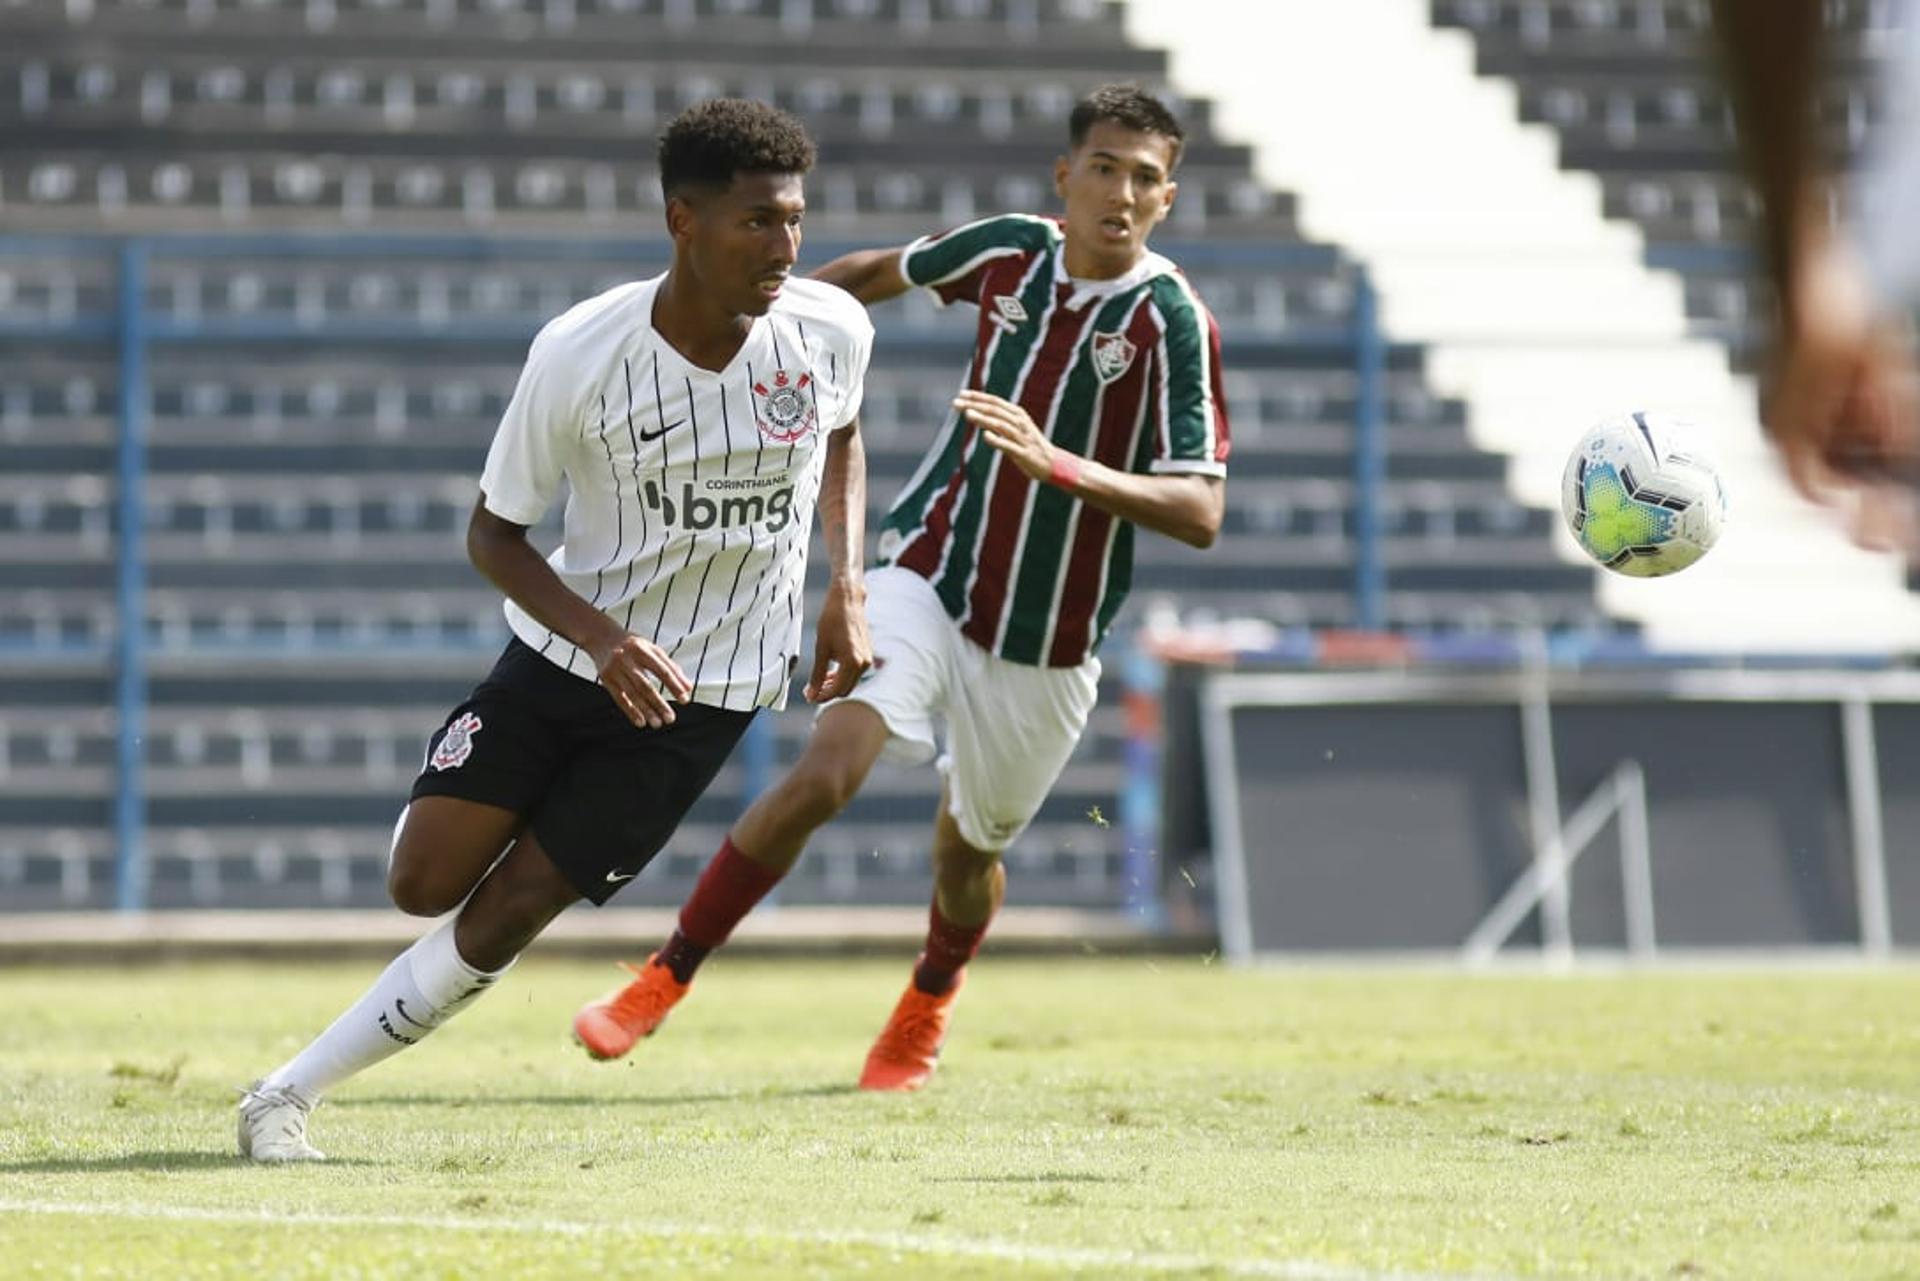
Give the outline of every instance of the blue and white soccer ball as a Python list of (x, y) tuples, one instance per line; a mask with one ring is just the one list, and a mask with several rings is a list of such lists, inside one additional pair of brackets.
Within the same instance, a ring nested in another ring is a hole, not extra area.
[(1637, 412), (1604, 420), (1584, 435), (1569, 457), (1563, 477), (1563, 513), (1579, 546), (1606, 568), (1635, 578), (1673, 574), (1694, 564), (1716, 543), (1726, 517), (1727, 501), (1717, 470), (1691, 439), (1686, 424), (1654, 413)]

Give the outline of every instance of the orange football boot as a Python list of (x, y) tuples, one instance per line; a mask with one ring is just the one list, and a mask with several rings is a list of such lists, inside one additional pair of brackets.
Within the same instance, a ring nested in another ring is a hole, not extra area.
[(616, 1059), (628, 1053), (640, 1038), (654, 1035), (676, 1004), (688, 993), (691, 983), (680, 983), (669, 968), (655, 963), (652, 956), (642, 965), (621, 964), (635, 976), (632, 981), (583, 1006), (573, 1019), (574, 1036), (593, 1058), (604, 1060)]
[(948, 992), (937, 996), (924, 993), (910, 982), (866, 1060), (859, 1084), (862, 1090), (887, 1091), (914, 1091), (925, 1085), (936, 1069), (941, 1048), (947, 1036), (954, 1004), (964, 983), (965, 971), (961, 970)]

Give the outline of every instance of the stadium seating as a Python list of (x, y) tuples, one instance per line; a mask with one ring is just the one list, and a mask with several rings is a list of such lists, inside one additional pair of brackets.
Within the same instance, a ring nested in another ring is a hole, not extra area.
[[(800, 112), (822, 140), (822, 166), (809, 187), (810, 260), (1005, 208), (1048, 208), (1047, 170), (1074, 95), (1108, 78), (1160, 81), (1161, 55), (1127, 46), (1112, 6), (1087, 0), (66, 0), (0, 2), (0, 125), (18, 140), (0, 153), (0, 219), (39, 238), (0, 247), (0, 569), (0, 901), (28, 907), (111, 902), (112, 695), (117, 276), (109, 235), (188, 233), (150, 242), (143, 312), (151, 332), (146, 624), (152, 689), (145, 750), (154, 904), (377, 904), (388, 832), (428, 734), (505, 639), (497, 597), (464, 563), (460, 544), (479, 462), (535, 326), (577, 299), (662, 266), (649, 136), (673, 110), (716, 92), (752, 93)], [(1205, 103), (1182, 103), (1194, 131), (1177, 215), (1157, 243), (1187, 267), (1225, 333), (1236, 442), (1228, 528), (1209, 552), (1142, 537), (1131, 617), (1163, 600), (1199, 616), (1252, 615), (1303, 628), (1354, 625), (1356, 264), (1299, 238), (1291, 199), (1256, 182), (1245, 150), (1214, 135)], [(1389, 478), (1378, 498), (1389, 624), (1409, 629), (1606, 628), (1586, 571), (1555, 556), (1548, 513), (1517, 506), (1502, 484), (1502, 463), (1469, 443), (1460, 406), (1432, 392), (1418, 349), (1392, 346), (1382, 393)], [(1115, 811), (1126, 786), (1118, 662), (1109, 661), (1102, 710), (1051, 803), (1010, 857), (1021, 901), (1113, 907), (1129, 898), (1130, 854)], [(885, 311), (865, 419), (876, 518), (915, 462), (955, 383), (971, 319), (916, 296)], [(781, 891), (787, 901), (920, 901), (935, 779), (924, 772), (880, 776)], [(763, 767), (745, 756), (731, 764), (659, 864), (622, 901), (671, 902), (683, 893)], [(801, 710), (772, 719), (771, 765), (792, 758), (809, 724)], [(291, 240), (209, 241), (290, 230), (368, 237), (310, 253)], [(501, 236), (486, 253), (447, 237)]]
[[(1472, 34), (1480, 73), (1510, 78), (1518, 90), (1522, 120), (1551, 126), (1558, 135), (1563, 166), (1593, 173), (1602, 184), (1607, 215), (1634, 222), (1645, 234), (1650, 264), (1680, 271), (1686, 281), (1687, 310), (1701, 334), (1726, 341), (1740, 368), (1749, 368), (1768, 303), (1744, 250), (1754, 231), (1759, 206), (1739, 173), (1727, 90), (1712, 75), (1710, 13), (1706, 0), (1431, 0), (1434, 23)], [(1884, 111), (1874, 72), (1899, 9), (1885, 0), (1837, 0), (1826, 5), (1834, 76), (1821, 92), (1820, 115), (1830, 144), (1840, 157), (1854, 157)]]

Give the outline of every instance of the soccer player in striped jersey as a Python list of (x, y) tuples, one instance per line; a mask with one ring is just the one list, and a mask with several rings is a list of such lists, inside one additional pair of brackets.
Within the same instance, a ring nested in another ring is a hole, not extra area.
[(1159, 101), (1132, 86), (1106, 86), (1075, 105), (1069, 120), (1069, 151), (1054, 166), (1065, 217), (994, 216), (905, 246), (846, 255), (817, 273), (871, 304), (918, 286), (979, 309), (976, 343), (961, 389), (928, 454), (886, 518), (868, 585), (875, 667), (849, 698), (822, 712), (803, 758), (738, 821), (683, 909), (677, 931), (623, 990), (581, 1009), (574, 1030), (592, 1054), (613, 1058), (653, 1031), (686, 992), (698, 964), (796, 861), (811, 833), (845, 807), (879, 756), (920, 763), (936, 755), (935, 719), (944, 720), (943, 799), (931, 839), (936, 882), (925, 949), (860, 1078), (870, 1090), (918, 1089), (932, 1074), (963, 976), (1006, 892), (1001, 853), (1031, 821), (1080, 737), (1096, 698), (1099, 645), (1128, 592), (1135, 526), (1206, 548), (1222, 523), (1228, 431), (1215, 324), (1188, 283), (1146, 240), (1172, 207), (1183, 130)]
[[(362, 998), (299, 1054), (244, 1093), (239, 1116), (240, 1153), (259, 1161), (320, 1160), (306, 1137), (307, 1115), (326, 1089), (423, 1038), (487, 989), (559, 912), (582, 897), (600, 905), (643, 869), (711, 781), (759, 707), (781, 707), (801, 644), (799, 609), (816, 500), (832, 565), (807, 696), (822, 703), (849, 693), (871, 659), (863, 608), (864, 458), (856, 424), (873, 329), (863, 309), (841, 289), (789, 276), (801, 242), (803, 183), (815, 150), (798, 122), (762, 104), (718, 99), (683, 112), (661, 135), (658, 155), (674, 258), (664, 276), (616, 287), (565, 312), (537, 335), (488, 457), (466, 539), (472, 563), (503, 591), (513, 639), (491, 672), (434, 736), (393, 838), (389, 890), (398, 908), (423, 917), (459, 912), (396, 959)], [(563, 479), (568, 488), (562, 545), (544, 560), (526, 539), (559, 495)]]

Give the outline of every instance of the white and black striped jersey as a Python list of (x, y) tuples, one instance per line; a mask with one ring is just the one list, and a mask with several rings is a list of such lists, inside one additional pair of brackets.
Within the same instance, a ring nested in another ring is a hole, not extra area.
[[(652, 326), (652, 308), (662, 277), (620, 286), (571, 308), (539, 332), (492, 445), (481, 482), (486, 508), (504, 520), (529, 526), (540, 522), (566, 482), (563, 540), (548, 561), (567, 586), (627, 629), (666, 648), (693, 682), (693, 702), (739, 710), (784, 704), (792, 664), (802, 650), (802, 590), (814, 508), (824, 468), (827, 433), (853, 423), (860, 406), (874, 330), (864, 309), (849, 293), (817, 281), (792, 278), (725, 369), (712, 371), (690, 364)], [(588, 680), (598, 677), (591, 657), (508, 601), (505, 614), (514, 633), (554, 663)]]

